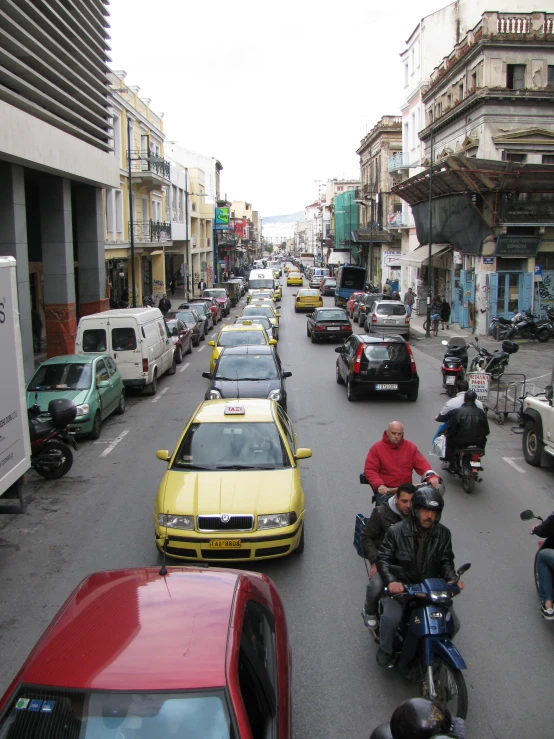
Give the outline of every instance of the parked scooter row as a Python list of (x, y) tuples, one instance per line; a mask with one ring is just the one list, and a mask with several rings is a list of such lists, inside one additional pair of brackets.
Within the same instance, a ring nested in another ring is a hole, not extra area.
[(443, 340), (442, 344), (447, 347), (443, 360), (442, 367), (443, 386), (446, 390), (449, 397), (454, 397), (458, 391), (460, 382), (465, 379), (468, 371), (468, 346), (476, 350), (477, 354), (472, 360), (468, 372), (486, 373), (491, 375), (492, 379), (496, 381), (500, 379), (508, 366), (510, 355), (518, 352), (519, 346), (511, 340), (503, 340), (502, 349), (491, 352), (484, 347), (479, 346), (478, 338), (473, 339), (475, 343), (467, 343), (463, 337), (453, 337), (449, 340)]
[(530, 311), (516, 313), (510, 320), (499, 316), (492, 318), (489, 328), (489, 332), (496, 340), (520, 338), (525, 339), (537, 340), (542, 343), (547, 342), (554, 334), (554, 308), (548, 308), (546, 317), (538, 317)]

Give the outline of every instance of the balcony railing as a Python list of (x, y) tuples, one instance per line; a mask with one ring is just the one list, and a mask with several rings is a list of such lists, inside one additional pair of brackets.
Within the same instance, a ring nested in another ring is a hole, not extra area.
[(171, 240), (171, 222), (164, 222), (148, 220), (141, 220), (129, 223), (129, 231), (132, 226), (134, 239), (138, 242), (149, 243), (154, 243), (163, 242)]
[(406, 152), (398, 152), (388, 158), (388, 170), (391, 171), (409, 167), (409, 154)]
[(170, 179), (170, 164), (168, 160), (158, 155), (151, 151), (132, 150), (130, 153), (131, 157), (131, 171), (135, 173), (153, 173), (165, 179)]
[(408, 220), (407, 215), (401, 212), (399, 212), (392, 214), (387, 215), (387, 223), (389, 228), (397, 228), (408, 227)]

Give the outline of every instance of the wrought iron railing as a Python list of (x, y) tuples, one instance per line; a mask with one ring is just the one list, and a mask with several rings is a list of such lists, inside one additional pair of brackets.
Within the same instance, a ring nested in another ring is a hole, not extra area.
[(408, 227), (408, 220), (407, 215), (401, 212), (398, 212), (393, 214), (388, 214), (387, 219), (387, 223), (388, 227), (396, 228), (403, 227)]
[(409, 166), (409, 154), (406, 152), (398, 152), (388, 158), (388, 170), (391, 171), (401, 168)]
[(135, 240), (141, 242), (164, 242), (171, 239), (171, 222), (164, 222), (148, 220), (141, 220), (129, 223), (129, 229), (133, 228), (133, 235)]
[(170, 180), (170, 164), (168, 160), (158, 155), (151, 151), (132, 150), (130, 153), (131, 157), (131, 172), (151, 172)]

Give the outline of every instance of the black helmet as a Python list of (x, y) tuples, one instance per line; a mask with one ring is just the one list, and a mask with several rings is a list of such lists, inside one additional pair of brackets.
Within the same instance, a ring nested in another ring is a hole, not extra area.
[(416, 491), (412, 500), (412, 514), (417, 520), (417, 511), (419, 508), (423, 508), (427, 510), (432, 510), (437, 512), (437, 516), (436, 523), (440, 520), (441, 514), (444, 507), (444, 500), (441, 494), (434, 488), (430, 486), (425, 486), (416, 490)]
[(372, 732), (369, 739), (393, 739), (393, 735), (392, 735), (389, 722), (377, 726)]
[(428, 739), (441, 732), (446, 732), (450, 730), (452, 720), (449, 710), (441, 706), (438, 702), (420, 698), (414, 698), (404, 702), (396, 708), (392, 715), (390, 725), (393, 739)]

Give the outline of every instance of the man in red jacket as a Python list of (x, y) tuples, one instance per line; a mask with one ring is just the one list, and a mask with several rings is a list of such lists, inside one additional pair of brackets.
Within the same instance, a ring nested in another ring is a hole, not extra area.
[(404, 426), (399, 422), (393, 421), (389, 425), (382, 438), (371, 447), (366, 458), (364, 469), (365, 476), (374, 491), (377, 504), (383, 503), (389, 489), (394, 488), (403, 483), (411, 483), (414, 469), (421, 477), (431, 472), (425, 481), (437, 489), (441, 479), (434, 473), (429, 463), (414, 444), (404, 438)]

